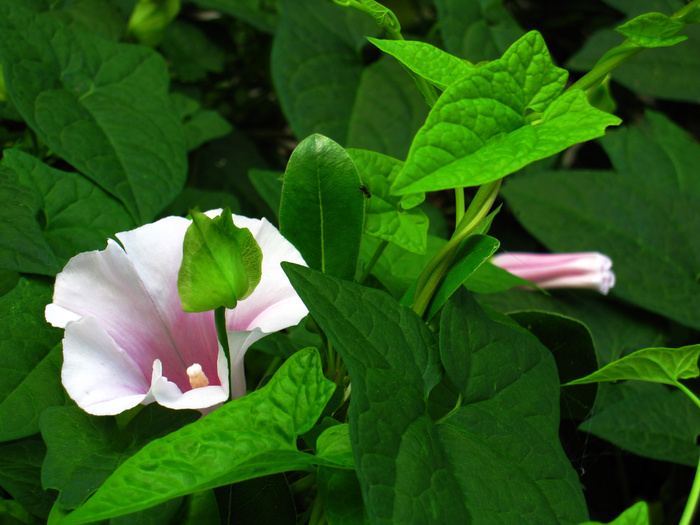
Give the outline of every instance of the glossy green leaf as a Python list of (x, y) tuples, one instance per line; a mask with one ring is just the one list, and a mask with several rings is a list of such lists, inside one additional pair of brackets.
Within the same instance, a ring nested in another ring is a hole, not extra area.
[(466, 512), (457, 483), (449, 468), (444, 452), (437, 443), (437, 430), (426, 410), (427, 395), (441, 377), (433, 336), (418, 316), (382, 292), (339, 280), (300, 266), (283, 264), (288, 277), (316, 320), (347, 364), (352, 382), (352, 393), (349, 412), (350, 435), (357, 473), (371, 523), (433, 522), (460, 522)]
[(637, 17), (614, 29), (632, 42), (643, 47), (651, 48), (672, 46), (687, 39), (689, 37), (680, 35), (674, 36), (678, 31), (684, 27), (684, 23), (679, 20), (671, 18), (661, 13), (657, 13), (651, 12)]
[(249, 229), (236, 227), (233, 222), (230, 209), (224, 209), (219, 216), (212, 218), (193, 210), (191, 214), (193, 220), (186, 232), (183, 247), (183, 258), (178, 275), (178, 290), (183, 310), (187, 312), (199, 312), (213, 310), (222, 306), (231, 309), (235, 308), (237, 302), (246, 298), (254, 291), (260, 281), (262, 273), (262, 251)]
[(16, 272), (8, 270), (0, 270), (0, 297), (4, 296), (17, 286), (20, 278), (20, 274)]
[(317, 449), (317, 455), (322, 458), (327, 459), (346, 468), (354, 470), (355, 466), (351, 444), (349, 433), (349, 426), (346, 424), (339, 424), (328, 428), (318, 437), (316, 445)]
[(17, 173), (6, 167), (0, 167), (0, 197), (4, 204), (0, 210), (0, 265), (2, 269), (28, 273), (36, 273), (46, 275), (54, 275), (60, 271), (60, 266), (54, 253), (43, 235), (35, 216), (40, 207), (36, 197), (31, 189), (21, 184)]
[(475, 62), (499, 58), (514, 41), (521, 37), (524, 33), (510, 13), (502, 4), (502, 0), (479, 0), (466, 2), (462, 0), (435, 0), (442, 38), (445, 44), (446, 51), (454, 55)]
[(618, 282), (610, 293), (629, 302), (693, 327), (700, 327), (700, 319), (694, 313), (700, 309), (700, 284), (697, 279), (700, 245), (697, 241), (697, 232), (700, 228), (700, 181), (697, 177), (697, 166), (700, 162), (700, 147), (682, 130), (662, 115), (649, 112), (639, 125), (612, 132), (601, 141), (616, 171), (566, 172), (547, 172), (528, 175), (509, 182), (504, 186), (502, 193), (524, 227), (553, 252), (599, 251), (611, 257)]
[(34, 514), (43, 518), (47, 517), (57, 496), (55, 491), (42, 489), (41, 474), (42, 463), (46, 452), (46, 446), (39, 436), (32, 436), (27, 438), (0, 444), (0, 486), (25, 508)]
[(282, 19), (275, 36), (271, 60), (272, 75), (281, 104), (296, 136), (302, 139), (314, 133), (320, 133), (342, 144), (347, 142), (348, 127), (361, 78), (363, 67), (360, 49), (365, 42), (363, 35), (376, 35), (378, 30), (372, 18), (354, 9), (346, 9), (324, 0), (281, 0)]
[(42, 473), (42, 482), (45, 487), (60, 490), (59, 504), (64, 510), (76, 508), (106, 480), (123, 461), (148, 442), (197, 419), (199, 414), (194, 411), (174, 411), (152, 404), (142, 410), (130, 423), (128, 433), (119, 428), (114, 417), (97, 417), (88, 414), (75, 405), (48, 408), (42, 413), (40, 423), (43, 438), (47, 446), (47, 452)]
[(367, 188), (371, 195), (365, 209), (365, 218), (364, 231), (367, 235), (391, 242), (404, 249), (420, 254), (424, 254), (427, 246), (428, 218), (420, 208), (404, 209), (401, 203), (401, 198), (390, 194), (389, 189), (391, 184), (403, 166), (403, 162), (388, 156), (368, 150), (349, 149), (348, 152), (358, 170), (362, 184)]
[[(402, 194), (478, 185), (497, 180), (533, 162), (550, 156), (574, 144), (601, 136), (607, 126), (618, 124), (620, 119), (591, 107), (582, 91), (576, 90), (559, 95), (566, 81), (567, 72), (553, 66), (541, 35), (532, 31), (516, 42), (501, 58), (476, 69), (448, 87), (432, 109), (425, 124), (416, 135), (405, 164), (392, 186), (392, 193)], [(542, 112), (541, 119), (530, 122), (525, 118), (528, 111)]]
[(461, 406), (438, 427), (441, 439), (466, 499), (472, 523), (564, 523), (577, 524), (587, 518), (586, 506), (578, 479), (559, 442), (559, 383), (555, 363), (549, 351), (527, 332), (521, 333), (488, 318), (463, 288), (447, 303), (441, 317), (440, 334), (440, 352), (447, 376), (462, 394)]
[(351, 470), (339, 469), (327, 467), (319, 467), (317, 477), (318, 489), (323, 501), (325, 515), (330, 525), (367, 525), (371, 523), (367, 515), (362, 498), (362, 492), (355, 472)]
[[(560, 384), (565, 383), (584, 374), (593, 372), (599, 368), (596, 352), (591, 333), (583, 323), (575, 319), (558, 314), (534, 311), (514, 312), (509, 317), (535, 335), (542, 344), (550, 350), (556, 362)], [(560, 407), (561, 417), (580, 420), (586, 419), (594, 406), (598, 389), (596, 384), (567, 387), (561, 390)]]
[(580, 430), (593, 434), (637, 455), (663, 461), (673, 462), (693, 467), (697, 466), (700, 453), (696, 438), (700, 433), (700, 412), (695, 404), (684, 392), (656, 383), (630, 381), (613, 385), (601, 384), (598, 405), (603, 405), (601, 409), (596, 409), (591, 417), (579, 426)]
[(294, 438), (312, 428), (336, 386), (324, 378), (319, 355), (315, 348), (299, 351), (286, 361), (265, 387), (228, 403), (202, 419), (147, 445), (119, 466), (87, 503), (63, 520), (66, 525), (84, 523), (121, 515), (147, 508), (178, 496), (273, 473), (304, 469), (324, 461), (297, 450)]
[(108, 239), (118, 232), (133, 229), (135, 224), (124, 206), (89, 180), (76, 173), (66, 172), (52, 168), (27, 153), (14, 149), (4, 151), (3, 164), (15, 170), (21, 183), (33, 190), (37, 201), (36, 212), (43, 222), (43, 234), (52, 250), (62, 265), (79, 252), (105, 248)]
[(61, 330), (52, 327), (44, 319), (44, 307), (51, 301), (52, 286), (47, 283), (22, 277), (14, 289), (0, 298), (0, 441), (12, 440), (37, 433), (39, 429), (39, 417), (44, 408), (64, 403), (65, 393), (60, 378), (60, 370), (62, 359)]
[[(635, 504), (626, 510), (615, 519), (607, 524), (610, 525), (648, 525), (651, 523), (650, 518), (649, 507), (647, 503), (643, 501), (640, 501)], [(602, 522), (590, 521), (579, 525), (603, 525)]]
[(472, 235), (464, 240), (460, 245), (442, 283), (434, 295), (427, 312), (426, 319), (432, 319), (447, 301), (477, 269), (487, 261), (498, 249), (500, 245), (499, 241), (486, 235)]
[(140, 46), (113, 43), (91, 34), (72, 32), (52, 17), (34, 13), (16, 3), (0, 5), (0, 49), (4, 78), (13, 101), (28, 124), (53, 151), (123, 202), (134, 218), (142, 222), (150, 221), (180, 190), (185, 180), (187, 165), (183, 128), (172, 109), (167, 93), (169, 80), (164, 59), (150, 49)]
[(282, 0), (283, 12), (282, 21), (275, 36), (271, 64), (274, 83), (283, 109), (296, 136), (302, 139), (313, 133), (322, 133), (344, 146), (369, 149), (398, 158), (405, 158), (413, 136), (425, 119), (427, 108), (424, 101), (407, 72), (392, 57), (384, 57), (366, 67), (361, 48), (369, 45), (364, 37), (378, 35), (378, 29), (372, 18), (355, 9), (344, 8), (324, 0)]
[(442, 90), (466, 74), (472, 71), (474, 67), (470, 62), (461, 59), (425, 42), (404, 40), (400, 41), (375, 39), (370, 37), (368, 40), (383, 51), (395, 57), (404, 65)]
[(115, 42), (119, 41), (124, 34), (126, 27), (126, 19), (115, 4), (109, 0), (73, 0), (52, 5), (52, 10), (45, 14), (54, 17), (75, 32), (88, 32), (93, 33), (101, 37)]
[(505, 313), (534, 310), (557, 313), (576, 319), (584, 323), (591, 332), (600, 365), (605, 365), (640, 347), (663, 346), (669, 342), (667, 321), (640, 310), (607, 300), (586, 291), (566, 290), (552, 290), (549, 295), (525, 290), (511, 290), (503, 293), (478, 296), (478, 301)]
[(359, 189), (360, 179), (356, 168), (347, 152), (335, 142), (321, 135), (313, 135), (301, 143), (295, 150), (290, 159), (285, 173), (280, 210), (280, 231), (300, 252), (310, 267), (352, 281), (356, 271), (364, 218), (364, 196)]
[(679, 379), (687, 379), (699, 376), (698, 359), (700, 355), (700, 345), (692, 345), (679, 348), (649, 348), (640, 350), (611, 363), (593, 373), (579, 379), (566, 383), (566, 385), (582, 384), (603, 381), (640, 380), (675, 385)]
[[(471, 517), (470, 523), (508, 522), (526, 516), (534, 523), (552, 522), (577, 523), (587, 516), (578, 481), (558, 441), (558, 383), (555, 365), (549, 352), (530, 335), (521, 335), (488, 320), (474, 303), (475, 312), (457, 314), (449, 326), (444, 324), (453, 314), (442, 312), (441, 340), (446, 369), (454, 371), (453, 383), (465, 385), (463, 410), (436, 425), (427, 412), (427, 396), (439, 378), (432, 335), (417, 316), (381, 292), (340, 281), (302, 267), (284, 265), (290, 280), (347, 364), (353, 385), (349, 416), (350, 431), (357, 472), (369, 516), (373, 523), (393, 523), (409, 521), (463, 522)], [(469, 354), (483, 348), (478, 358)]]
[[(688, 24), (682, 32), (689, 38), (682, 45), (665, 48), (646, 49), (614, 70), (612, 74), (613, 80), (620, 83), (636, 93), (657, 97), (696, 103), (700, 98), (700, 26)], [(621, 36), (610, 29), (601, 30), (593, 34), (587, 41), (584, 47), (567, 61), (566, 68), (584, 72), (588, 72), (608, 50), (621, 43)], [(615, 0), (614, 8), (628, 15), (628, 20), (651, 11), (670, 15), (685, 4), (679, 0)]]
[(16, 500), (2, 498), (0, 501), (0, 515), (3, 520), (3, 525), (41, 525), (42, 522), (35, 516), (34, 516), (29, 512)]
[(206, 142), (228, 135), (232, 129), (231, 125), (217, 111), (211, 110), (200, 110), (184, 122), (188, 145), (187, 147), (188, 151), (194, 150)]
[(223, 137), (229, 134), (233, 128), (224, 118), (221, 114), (214, 110), (202, 109), (200, 102), (181, 93), (173, 93), (170, 98), (174, 105), (175, 109), (183, 120), (187, 141), (187, 150), (190, 151), (196, 149), (203, 144), (214, 139)]
[(400, 31), (397, 18), (391, 10), (375, 0), (359, 0), (365, 11), (368, 14), (374, 18), (378, 26), (383, 28), (388, 26), (398, 31)]

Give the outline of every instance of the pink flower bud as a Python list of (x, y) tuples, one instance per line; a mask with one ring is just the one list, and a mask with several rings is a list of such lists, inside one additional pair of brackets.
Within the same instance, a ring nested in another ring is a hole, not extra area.
[(492, 259), (492, 263), (519, 277), (530, 281), (543, 289), (566, 288), (587, 288), (596, 290), (606, 295), (615, 283), (615, 274), (611, 271), (612, 263), (611, 259), (605, 255), (597, 252), (589, 252), (550, 254), (539, 254), (511, 252), (497, 255)]

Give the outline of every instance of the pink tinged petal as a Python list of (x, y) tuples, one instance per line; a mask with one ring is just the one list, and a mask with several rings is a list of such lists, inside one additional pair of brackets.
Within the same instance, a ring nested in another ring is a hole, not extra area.
[(116, 344), (93, 317), (85, 317), (78, 321), (71, 322), (67, 325), (63, 342), (64, 363), (62, 369), (62, 382), (71, 398), (85, 411), (94, 415), (115, 415), (142, 403), (150, 402), (148, 381), (130, 355)]
[(88, 316), (93, 318), (121, 349), (127, 352), (136, 364), (144, 377), (150, 377), (153, 360), (172, 353), (172, 342), (149, 295), (128, 256), (116, 242), (109, 240), (106, 250), (82, 253), (71, 259), (56, 279), (52, 304), (46, 307), (47, 320), (56, 326), (68, 325), (68, 321)]
[(543, 289), (564, 288), (587, 288), (596, 290), (606, 295), (615, 283), (615, 274), (611, 271), (612, 263), (610, 258), (598, 252), (591, 252), (550, 254), (511, 253), (498, 254), (493, 258), (492, 263), (515, 275), (533, 282)]
[(289, 281), (280, 264), (284, 261), (307, 266), (301, 255), (292, 244), (283, 237), (276, 228), (265, 219), (259, 220), (233, 215), (235, 226), (249, 228), (263, 252), (262, 275), (260, 283), (249, 297), (239, 303), (235, 309), (227, 312), (227, 331), (260, 329), (267, 334), (295, 325), (308, 314), (308, 310), (301, 300)]
[(177, 279), (182, 258), (184, 236), (191, 221), (180, 217), (168, 217), (154, 223), (126, 232), (118, 233), (117, 237), (123, 245), (129, 258), (142, 281), (165, 328), (175, 350), (160, 356), (165, 375), (182, 389), (189, 389), (189, 380), (185, 370), (194, 363), (199, 363), (210, 381), (210, 385), (221, 386), (217, 372), (218, 341), (216, 335), (213, 312), (187, 313), (182, 310), (177, 285)]
[(269, 335), (257, 328), (251, 331), (235, 331), (227, 332), (231, 364), (231, 384), (232, 400), (246, 395), (246, 384), (244, 372), (244, 357), (246, 352), (250, 346), (267, 335)]

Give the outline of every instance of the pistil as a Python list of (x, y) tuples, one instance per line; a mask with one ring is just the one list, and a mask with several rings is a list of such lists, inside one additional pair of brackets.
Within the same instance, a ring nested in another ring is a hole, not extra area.
[(189, 381), (192, 389), (209, 386), (209, 381), (207, 377), (203, 371), (201, 365), (197, 363), (195, 363), (187, 368), (186, 372), (189, 378)]

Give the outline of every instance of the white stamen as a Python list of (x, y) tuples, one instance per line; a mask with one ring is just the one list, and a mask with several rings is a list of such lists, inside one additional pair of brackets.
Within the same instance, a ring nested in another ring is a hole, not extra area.
[(189, 378), (189, 381), (192, 389), (203, 387), (209, 386), (209, 381), (207, 377), (203, 371), (201, 365), (196, 363), (187, 368), (186, 372)]

